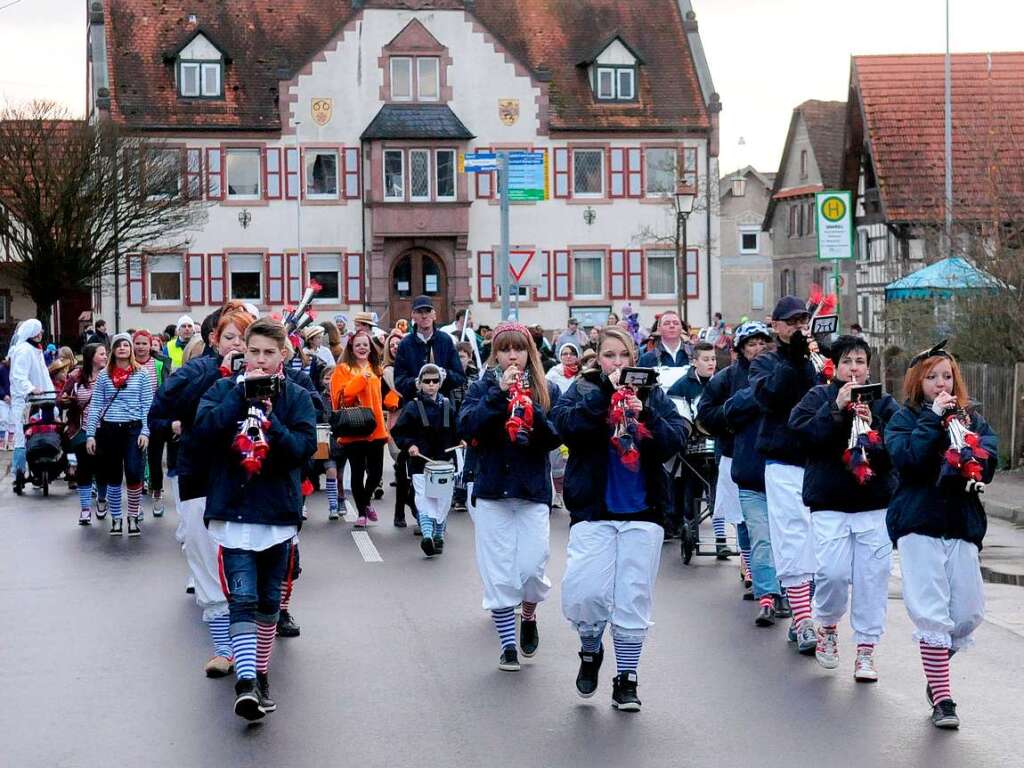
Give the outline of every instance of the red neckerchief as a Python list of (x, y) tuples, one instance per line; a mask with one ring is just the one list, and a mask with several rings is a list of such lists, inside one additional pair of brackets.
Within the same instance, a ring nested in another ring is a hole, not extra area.
[(578, 363), (574, 365), (569, 365), (564, 363), (562, 364), (563, 370), (563, 374), (565, 378), (574, 378), (578, 374), (580, 367)]
[(114, 387), (118, 389), (124, 388), (132, 373), (132, 368), (122, 368), (115, 366), (110, 374), (110, 378)]

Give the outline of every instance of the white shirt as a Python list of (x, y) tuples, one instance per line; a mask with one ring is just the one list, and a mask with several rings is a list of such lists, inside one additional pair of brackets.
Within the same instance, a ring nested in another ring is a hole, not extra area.
[(680, 339), (679, 343), (673, 348), (669, 347), (669, 345), (662, 339), (662, 345), (672, 356), (674, 361), (682, 345), (682, 340)]
[(291, 539), (297, 535), (298, 529), (296, 525), (271, 525), (215, 520), (211, 520), (208, 526), (209, 534), (217, 544), (226, 549), (236, 549), (260, 552)]
[(328, 347), (324, 345), (320, 345), (315, 351), (318, 358), (323, 361), (326, 366), (331, 367), (337, 365), (333, 355)]

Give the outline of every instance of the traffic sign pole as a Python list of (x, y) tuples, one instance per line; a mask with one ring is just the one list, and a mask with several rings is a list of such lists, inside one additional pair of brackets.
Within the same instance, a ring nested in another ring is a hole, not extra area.
[(509, 223), (510, 206), (509, 201), (509, 155), (507, 151), (498, 152), (498, 184), (500, 196), (500, 243), (498, 265), (501, 277), (501, 311), (503, 320), (509, 320), (511, 311), (510, 300), (511, 278), (509, 266), (509, 250), (510, 246)]

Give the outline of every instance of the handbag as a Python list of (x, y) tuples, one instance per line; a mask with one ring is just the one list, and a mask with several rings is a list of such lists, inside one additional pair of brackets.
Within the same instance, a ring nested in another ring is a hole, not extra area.
[(372, 409), (364, 406), (340, 407), (339, 409), (331, 413), (330, 422), (332, 435), (336, 437), (365, 437), (373, 433), (377, 427), (376, 417)]

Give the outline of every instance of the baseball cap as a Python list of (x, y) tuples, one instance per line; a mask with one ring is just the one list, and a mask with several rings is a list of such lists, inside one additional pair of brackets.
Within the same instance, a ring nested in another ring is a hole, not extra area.
[(805, 302), (800, 298), (793, 296), (783, 296), (777, 303), (773, 311), (772, 316), (772, 320), (788, 320), (800, 315), (809, 315)]
[(430, 298), (425, 295), (420, 295), (415, 298), (412, 304), (412, 311), (415, 311), (423, 309), (434, 309)]

